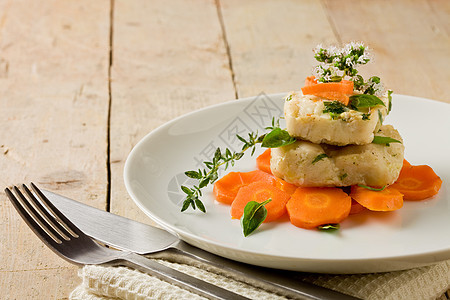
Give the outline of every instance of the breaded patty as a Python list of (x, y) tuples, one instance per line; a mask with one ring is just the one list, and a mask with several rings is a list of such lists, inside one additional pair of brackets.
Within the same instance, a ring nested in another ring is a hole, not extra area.
[(374, 133), (381, 127), (380, 117), (382, 121), (387, 114), (388, 98), (384, 97), (379, 98), (387, 105), (385, 106), (380, 105), (364, 111), (358, 111), (345, 108), (346, 111), (336, 114), (325, 112), (332, 101), (322, 99), (312, 95), (304, 95), (300, 92), (293, 92), (286, 97), (284, 111), (287, 126), (287, 130), (291, 136), (313, 142), (318, 144), (323, 143), (342, 146), (351, 144), (362, 145), (370, 143), (373, 139)]
[[(361, 184), (378, 187), (391, 184), (396, 180), (402, 167), (404, 154), (404, 147), (402, 143), (378, 144), (371, 143), (364, 145), (332, 146), (325, 144), (317, 144), (302, 140), (298, 141), (290, 145), (272, 149), (271, 156), (271, 170), (274, 175), (298, 186), (324, 187), (329, 186), (347, 186)], [(376, 136), (387, 136), (402, 141), (400, 134), (390, 125), (382, 125)]]

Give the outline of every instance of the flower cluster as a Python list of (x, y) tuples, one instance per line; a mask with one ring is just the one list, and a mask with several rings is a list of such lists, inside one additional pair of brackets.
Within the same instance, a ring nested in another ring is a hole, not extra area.
[(383, 94), (385, 90), (378, 76), (371, 77), (366, 83), (364, 80), (358, 73), (357, 67), (366, 64), (371, 60), (371, 56), (369, 52), (369, 48), (360, 42), (351, 42), (342, 48), (338, 48), (334, 46), (326, 47), (319, 45), (313, 50), (315, 59), (321, 63), (314, 68), (313, 72), (318, 82), (326, 83), (327, 82), (338, 82), (342, 80), (347, 76), (355, 83), (355, 89), (367, 94), (378, 95)]

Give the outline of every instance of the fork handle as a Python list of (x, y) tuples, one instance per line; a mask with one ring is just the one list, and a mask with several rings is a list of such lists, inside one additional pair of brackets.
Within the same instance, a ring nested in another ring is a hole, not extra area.
[(145, 273), (152, 275), (160, 279), (207, 298), (212, 299), (228, 300), (229, 299), (250, 299), (219, 287), (186, 274), (144, 257), (134, 253), (126, 252), (121, 257), (124, 261), (119, 261), (114, 265), (121, 265), (133, 268)]

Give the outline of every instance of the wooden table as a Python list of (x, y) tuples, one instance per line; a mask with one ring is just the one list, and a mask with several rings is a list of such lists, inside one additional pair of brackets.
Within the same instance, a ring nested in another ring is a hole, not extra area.
[[(124, 163), (130, 150), (146, 134), (158, 126), (178, 116), (206, 106), (256, 94), (280, 92), (298, 89), (314, 64), (311, 49), (319, 43), (334, 44), (355, 40), (367, 42), (376, 58), (375, 63), (364, 67), (364, 74), (377, 74), (396, 93), (430, 98), (450, 103), (450, 38), (450, 2), (445, 0), (360, 1), (352, 0), (256, 1), (192, 0), (152, 1), (126, 0), (0, 1), (0, 168), (2, 172), (0, 183), (3, 187), (33, 181), (40, 186), (97, 207), (143, 222), (151, 222), (134, 204), (125, 190), (122, 175)], [(0, 196), (0, 299), (65, 299), (79, 282), (76, 267), (62, 260), (45, 247), (23, 222), (2, 192)]]

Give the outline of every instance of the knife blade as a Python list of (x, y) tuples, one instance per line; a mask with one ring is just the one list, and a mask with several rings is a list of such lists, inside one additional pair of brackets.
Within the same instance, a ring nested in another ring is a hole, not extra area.
[(121, 250), (130, 251), (143, 255), (150, 255), (155, 258), (175, 258), (181, 263), (188, 263), (207, 270), (226, 275), (260, 288), (268, 288), (282, 295), (299, 299), (337, 299), (348, 300), (357, 298), (302, 281), (299, 277), (302, 273), (273, 269), (246, 264), (221, 257), (186, 243), (167, 231), (98, 209), (49, 191), (42, 190), (44, 194), (61, 212), (85, 233), (100, 242)]

